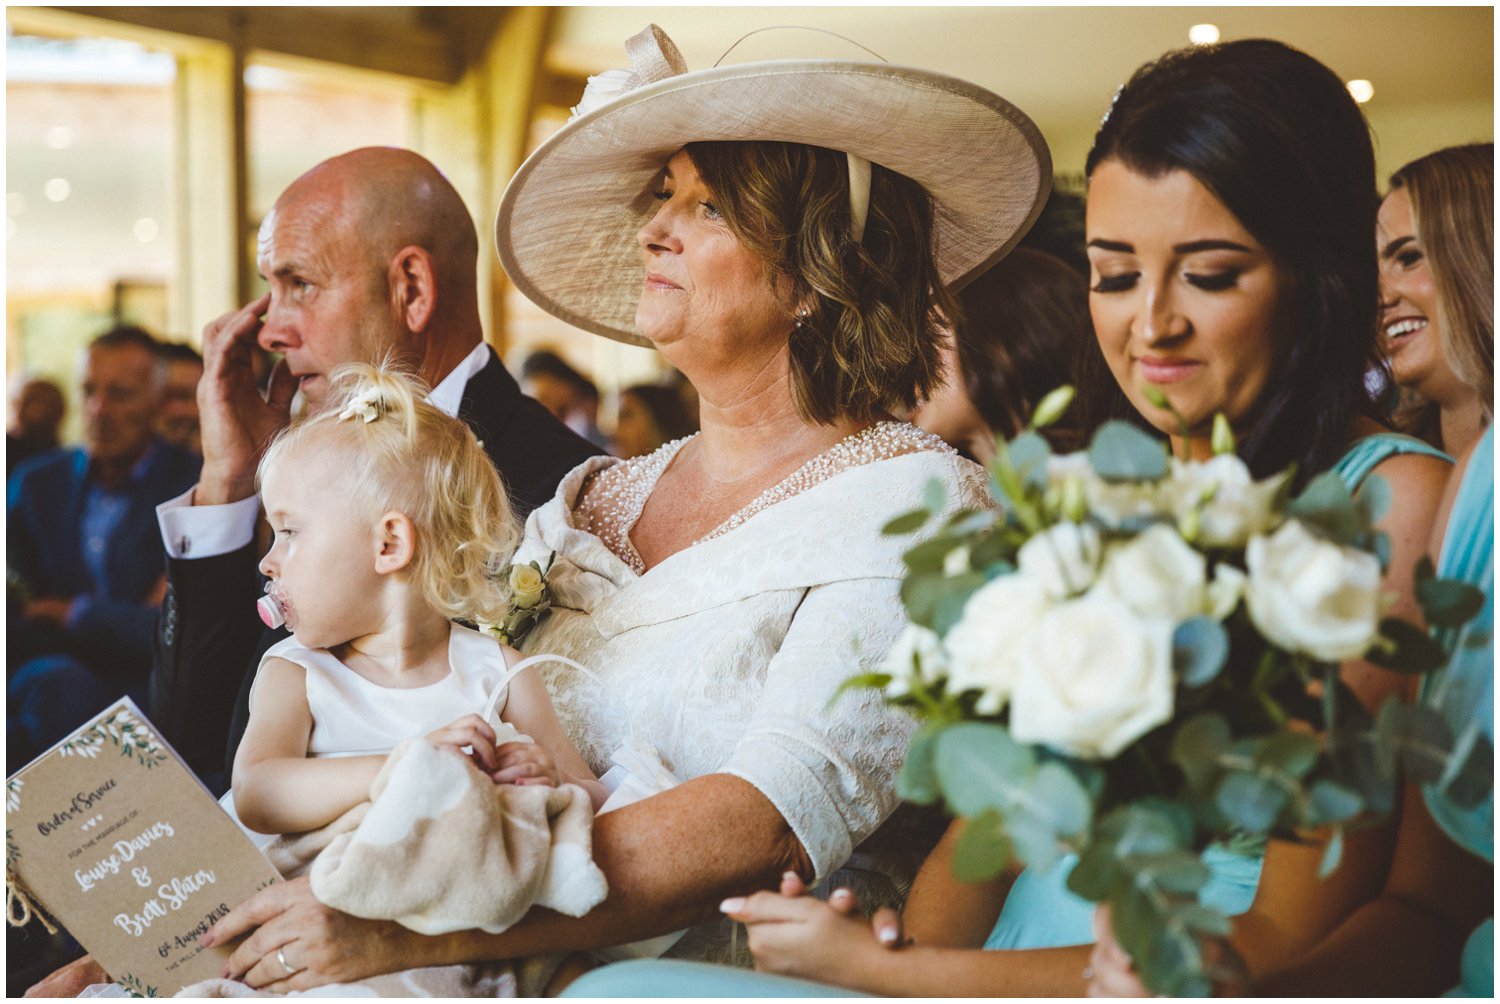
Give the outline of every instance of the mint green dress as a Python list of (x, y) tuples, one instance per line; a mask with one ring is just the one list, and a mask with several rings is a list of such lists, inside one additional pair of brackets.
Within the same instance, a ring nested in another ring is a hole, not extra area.
[[(1486, 601), (1476, 617), (1457, 631), (1449, 629), (1439, 636), (1455, 650), (1448, 668), (1423, 680), (1419, 699), (1443, 713), (1455, 735), (1460, 754), (1485, 741), (1492, 751), (1494, 742), (1494, 568), (1494, 441), (1492, 425), (1476, 445), (1453, 506), (1438, 562), (1438, 576), (1466, 582), (1482, 590)], [(1452, 798), (1443, 784), (1423, 785), (1424, 800), (1435, 821), (1461, 847), (1487, 861), (1494, 861), (1493, 788), (1480, 804), (1465, 808)], [(1473, 933), (1462, 956), (1461, 985), (1452, 995), (1493, 997), (1494, 918), (1490, 918)]]
[[(649, 960), (614, 964), (587, 974), (568, 988), (563, 997), (682, 997), (793, 996), (816, 997), (864, 995), (819, 983), (743, 971), (702, 963)], [(1093, 943), (1091, 924), (1093, 904), (1067, 891), (1066, 880), (1077, 859), (1070, 855), (1048, 870), (1024, 870), (1012, 887), (1001, 914), (984, 947), (992, 950), (1049, 948)], [(1258, 850), (1229, 849), (1215, 844), (1203, 854), (1212, 876), (1202, 895), (1202, 900), (1232, 916), (1243, 912), (1252, 904), (1263, 858)], [(1333, 468), (1354, 491), (1382, 461), (1401, 454), (1429, 455), (1447, 460), (1446, 455), (1413, 437), (1383, 432), (1357, 441)]]

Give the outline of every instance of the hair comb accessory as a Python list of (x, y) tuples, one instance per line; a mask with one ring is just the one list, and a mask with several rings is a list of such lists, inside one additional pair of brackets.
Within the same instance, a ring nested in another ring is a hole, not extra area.
[(1123, 82), (1116, 90), (1107, 109), (1101, 118), (1098, 128), (1102, 129), (1108, 121), (1116, 106), (1125, 87)]
[(361, 418), (367, 424), (374, 421), (380, 416), (384, 400), (379, 387), (370, 387), (352, 399), (339, 414), (339, 421)]

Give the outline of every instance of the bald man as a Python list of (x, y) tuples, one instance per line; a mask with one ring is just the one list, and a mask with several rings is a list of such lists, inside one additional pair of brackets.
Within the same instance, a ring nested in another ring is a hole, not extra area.
[[(478, 242), (474, 224), (455, 189), (430, 162), (407, 150), (368, 147), (325, 161), (298, 179), (279, 198), (258, 232), (258, 264), (270, 293), (208, 325), (203, 336), (205, 371), (198, 390), (204, 460), (196, 488), (158, 508), (158, 518), (168, 555), (168, 589), (157, 631), (151, 686), (152, 718), (193, 767), (205, 776), (228, 769), (247, 717), (248, 686), (261, 652), (285, 632), (264, 632), (254, 607), (262, 588), (253, 538), (259, 513), (254, 474), (265, 445), (286, 422), (297, 390), (314, 411), (326, 400), (329, 373), (343, 363), (394, 359), (412, 368), (430, 388), (432, 403), (469, 423), (497, 466), (520, 518), (551, 497), (565, 473), (600, 450), (572, 432), (520, 389), (482, 337), (476, 286)], [(255, 343), (283, 356), (262, 395), (252, 369)]]

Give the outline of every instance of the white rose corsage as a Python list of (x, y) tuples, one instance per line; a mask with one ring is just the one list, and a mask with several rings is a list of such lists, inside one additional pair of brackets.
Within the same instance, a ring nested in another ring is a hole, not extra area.
[(556, 556), (555, 550), (549, 556), (544, 567), (535, 561), (512, 564), (504, 573), (511, 589), (512, 597), (508, 612), (501, 623), (483, 623), (479, 625), (480, 630), (493, 636), (503, 644), (517, 646), (550, 611), (551, 599), (547, 578)]

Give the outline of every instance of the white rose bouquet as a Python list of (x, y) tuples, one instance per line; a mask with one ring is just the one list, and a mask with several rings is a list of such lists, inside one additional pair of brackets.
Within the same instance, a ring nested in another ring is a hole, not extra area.
[[(1211, 461), (1172, 459), (1161, 441), (1122, 421), (1103, 425), (1085, 452), (1056, 457), (1038, 430), (1064, 413), (1073, 392), (1063, 387), (1040, 403), (1030, 429), (999, 448), (990, 472), (999, 510), (961, 512), (907, 554), (902, 595), (911, 623), (877, 671), (847, 684), (874, 688), (923, 719), (899, 780), (901, 796), (924, 805), (940, 801), (969, 822), (955, 854), (955, 872), (968, 881), (991, 878), (1013, 861), (1044, 867), (1065, 852), (1079, 855), (1068, 886), (1086, 899), (1111, 903), (1117, 936), (1156, 993), (1200, 997), (1212, 988), (1197, 934), (1226, 934), (1229, 922), (1196, 896), (1210, 876), (1199, 854), (1213, 841), (1237, 844), (1313, 831), (1330, 836), (1323, 873), (1337, 867), (1345, 825), (1393, 806), (1398, 765), (1418, 781), (1463, 771), (1487, 773), (1458, 787), (1481, 791), (1489, 787), (1490, 756), (1449, 763), (1453, 740), (1439, 714), (1394, 699), (1372, 718), (1339, 679), (1338, 662), (1361, 657), (1397, 670), (1426, 673), (1445, 665), (1448, 653), (1423, 630), (1384, 615), (1380, 587), (1389, 544), (1373, 527), (1388, 503), (1388, 487), (1374, 476), (1354, 496), (1334, 473), (1317, 477), (1291, 499), (1292, 471), (1258, 482), (1236, 455), (1227, 422), (1216, 421)], [(1418, 569), (1417, 595), (1430, 625), (1460, 625), (1478, 611), (1480, 596), (1468, 586), (1436, 580), (1428, 563)], [(936, 485), (925, 509), (894, 518), (886, 534), (914, 533), (943, 510)]]

